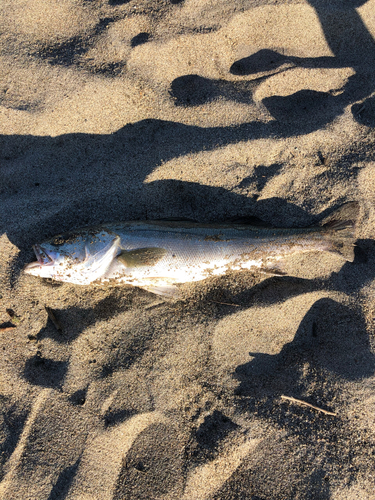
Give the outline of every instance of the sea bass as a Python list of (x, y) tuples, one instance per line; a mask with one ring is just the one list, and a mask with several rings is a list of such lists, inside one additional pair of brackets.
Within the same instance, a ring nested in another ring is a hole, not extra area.
[(178, 296), (178, 284), (203, 280), (211, 276), (223, 275), (230, 271), (256, 269), (270, 273), (283, 274), (278, 264), (289, 255), (302, 252), (324, 251), (338, 254), (348, 261), (354, 261), (355, 226), (359, 208), (358, 203), (352, 202), (344, 205), (315, 227), (287, 229), (254, 227), (246, 224), (204, 224), (182, 221), (158, 221), (124, 222), (107, 224), (94, 228), (84, 228), (71, 233), (57, 236), (43, 243), (32, 246), (38, 260), (27, 265), (24, 272), (37, 276), (84, 285), (96, 282), (114, 281), (144, 288), (154, 293), (173, 296)]

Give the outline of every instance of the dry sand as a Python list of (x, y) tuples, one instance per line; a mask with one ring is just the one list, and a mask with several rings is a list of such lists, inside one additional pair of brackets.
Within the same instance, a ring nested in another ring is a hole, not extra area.
[[(149, 500), (278, 500), (284, 499), (344, 500), (375, 499), (375, 359), (374, 354), (375, 274), (374, 232), (375, 222), (375, 1), (347, 0), (130, 0), (1, 0), (0, 39), (0, 356), (0, 499), (5, 500)], [(44, 281), (22, 273), (23, 266), (34, 259), (31, 245), (61, 232), (106, 221), (188, 217), (201, 221), (221, 221), (236, 216), (255, 216), (275, 226), (293, 227), (310, 225), (351, 199), (361, 203), (356, 260), (349, 264), (332, 255), (306, 255), (289, 260), (290, 277), (267, 277), (243, 273), (186, 286), (184, 301), (153, 306), (156, 297), (138, 288), (79, 286)], [(330, 415), (281, 397), (297, 398), (336, 415)], [(62, 331), (48, 318), (46, 307), (52, 308)]]

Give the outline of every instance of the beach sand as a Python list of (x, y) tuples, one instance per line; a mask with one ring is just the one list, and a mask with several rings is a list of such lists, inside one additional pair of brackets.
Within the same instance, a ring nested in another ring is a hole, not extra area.
[[(347, 500), (375, 498), (375, 294), (375, 149), (375, 1), (191, 0), (2, 0), (0, 37), (0, 499), (4, 500), (238, 500)], [(255, 217), (277, 227), (302, 227), (314, 224), (348, 201), (361, 203), (354, 263), (329, 254), (304, 254), (288, 259), (288, 276), (276, 277), (245, 272), (184, 286), (184, 300), (161, 303), (155, 295), (129, 286), (81, 286), (45, 281), (23, 273), (24, 266), (35, 259), (31, 245), (62, 232), (110, 221), (187, 217), (203, 222), (220, 222), (235, 217)], [(59, 329), (49, 317), (46, 307), (54, 312)]]

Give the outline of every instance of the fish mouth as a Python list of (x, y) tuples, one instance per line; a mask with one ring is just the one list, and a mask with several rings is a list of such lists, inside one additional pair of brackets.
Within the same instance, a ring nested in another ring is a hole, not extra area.
[(40, 267), (45, 266), (53, 265), (54, 261), (48, 254), (45, 249), (38, 244), (34, 244), (33, 247), (34, 252), (37, 259), (37, 261), (32, 262), (26, 265), (25, 270), (26, 273), (33, 273), (33, 271), (37, 268), (39, 269)]
[(36, 256), (38, 262), (37, 263), (42, 266), (51, 265), (53, 264), (54, 260), (47, 252), (43, 247), (38, 244), (34, 244), (36, 245), (33, 245), (33, 249)]

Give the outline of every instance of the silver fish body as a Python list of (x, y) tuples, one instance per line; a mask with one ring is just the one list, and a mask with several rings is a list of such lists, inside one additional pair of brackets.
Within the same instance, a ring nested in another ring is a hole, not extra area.
[(358, 209), (357, 203), (348, 203), (322, 222), (321, 226), (301, 229), (272, 229), (230, 224), (219, 225), (169, 221), (126, 222), (104, 225), (96, 228), (82, 229), (70, 234), (58, 236), (41, 244), (33, 245), (38, 261), (26, 266), (25, 273), (85, 285), (95, 282), (115, 281), (145, 288), (155, 293), (174, 295), (177, 291), (176, 284), (203, 280), (208, 277), (222, 275), (232, 270), (257, 269), (277, 272), (277, 262), (290, 254), (312, 251), (325, 251), (339, 253), (347, 260), (353, 260), (354, 227)]

